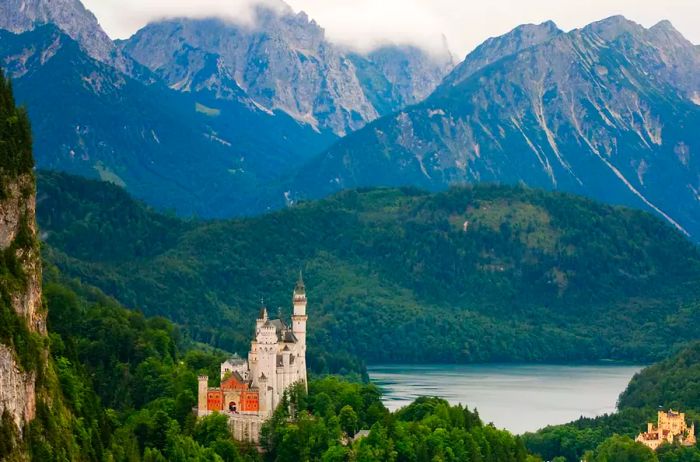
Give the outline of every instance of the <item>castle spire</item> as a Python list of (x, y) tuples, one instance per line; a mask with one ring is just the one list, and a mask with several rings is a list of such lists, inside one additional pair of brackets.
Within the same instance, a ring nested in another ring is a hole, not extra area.
[(261, 297), (261, 302), (260, 300), (261, 305), (259, 313), (258, 319), (267, 321), (268, 317), (267, 310), (264, 301), (264, 297)]
[(305, 292), (305, 287), (303, 279), (302, 271), (300, 268), (298, 278), (294, 291), (297, 293), (301, 294)]

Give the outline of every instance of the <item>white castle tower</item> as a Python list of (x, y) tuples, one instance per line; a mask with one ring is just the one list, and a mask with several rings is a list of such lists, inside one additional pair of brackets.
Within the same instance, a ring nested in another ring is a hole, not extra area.
[(298, 378), (306, 385), (307, 381), (306, 368), (306, 324), (308, 317), (306, 313), (307, 302), (304, 283), (301, 270), (298, 280), (293, 292), (293, 304), (292, 327), (293, 333), (297, 340), (297, 361), (300, 361), (298, 371), (303, 376)]

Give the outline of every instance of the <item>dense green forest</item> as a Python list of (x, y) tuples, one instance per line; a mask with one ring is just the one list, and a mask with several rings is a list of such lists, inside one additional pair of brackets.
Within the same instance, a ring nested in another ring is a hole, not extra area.
[[(215, 384), (223, 355), (191, 346), (173, 323), (161, 318), (146, 318), (141, 314), (126, 309), (97, 289), (63, 277), (54, 267), (46, 271), (45, 295), (49, 316), (51, 363), (58, 377), (52, 393), (64, 400), (66, 412), (61, 417), (54, 416), (55, 408), (43, 403), (23, 442), (7, 419), (0, 420), (0, 460), (17, 445), (24, 445), (33, 460), (138, 461), (232, 461), (436, 461), (519, 462), (536, 459), (529, 457), (522, 441), (508, 433), (483, 424), (477, 413), (437, 398), (422, 398), (392, 415), (383, 405), (379, 389), (373, 385), (329, 376), (311, 379), (308, 395), (302, 387), (293, 388), (263, 430), (262, 453), (252, 446), (232, 441), (228, 428), (228, 417), (219, 413), (196, 421), (192, 410), (196, 403), (197, 374), (208, 373)], [(362, 429), (369, 430), (367, 437), (355, 440), (354, 436)]]
[(183, 220), (154, 212), (115, 186), (55, 173), (39, 174), (38, 217), (46, 244), (44, 257), (67, 274), (94, 285), (127, 306), (172, 319), (197, 341), (244, 354), (261, 296), (274, 312), (278, 306), (288, 315), (292, 285), (298, 268), (303, 268), (309, 291), (309, 363), (318, 372), (344, 372), (363, 369), (355, 357), (368, 362), (391, 361), (582, 361), (606, 358), (643, 361), (657, 361), (699, 333), (700, 257), (697, 248), (664, 222), (644, 212), (603, 205), (579, 197), (514, 187), (474, 186), (431, 195), (414, 189), (380, 189), (343, 192), (323, 201), (305, 203), (261, 217), (226, 221)]
[[(655, 422), (657, 409), (671, 409), (684, 411), (691, 422), (700, 423), (700, 342), (694, 342), (664, 361), (645, 368), (634, 376), (626, 389), (620, 396), (618, 403), (618, 412), (594, 418), (582, 418), (569, 424), (546, 427), (538, 432), (524, 435), (524, 440), (528, 449), (546, 460), (555, 460), (559, 456), (562, 461), (577, 462), (587, 455), (587, 461), (628, 461), (700, 462), (700, 447), (689, 448), (667, 445), (660, 448), (655, 454), (632, 442), (633, 438), (646, 427), (646, 422)], [(610, 451), (618, 451), (618, 458), (608, 456)], [(628, 458), (622, 459), (620, 454), (626, 454)]]

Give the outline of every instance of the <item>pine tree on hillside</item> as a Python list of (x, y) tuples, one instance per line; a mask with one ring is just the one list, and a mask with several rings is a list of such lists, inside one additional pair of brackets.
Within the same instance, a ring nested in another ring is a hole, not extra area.
[(2, 70), (0, 70), (0, 173), (3, 189), (9, 176), (14, 176), (32, 171), (34, 164), (32, 153), (32, 142), (30, 125), (26, 108), (16, 107), (10, 80), (6, 78)]

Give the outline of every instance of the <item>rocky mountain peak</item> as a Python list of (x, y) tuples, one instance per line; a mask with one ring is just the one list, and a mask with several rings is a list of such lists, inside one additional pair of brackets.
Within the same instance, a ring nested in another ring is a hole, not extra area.
[(505, 57), (519, 52), (527, 48), (546, 42), (563, 33), (553, 21), (547, 21), (540, 24), (526, 24), (518, 26), (506, 34), (488, 39), (466, 56), (465, 60), (456, 67), (445, 79), (443, 86), (453, 86), (463, 81), (476, 72), (489, 65)]
[(95, 16), (78, 0), (3, 0), (0, 4), (0, 28), (16, 33), (26, 32), (40, 25), (53, 24), (79, 43), (86, 53), (98, 60), (114, 66), (123, 71), (127, 71), (130, 67), (128, 61), (122, 55), (109, 37), (100, 26)]
[(645, 32), (645, 28), (639, 24), (621, 15), (616, 15), (591, 23), (583, 28), (584, 31), (592, 32), (596, 34), (606, 41), (611, 41), (626, 33), (638, 36), (643, 34)]
[(683, 233), (700, 237), (698, 165), (699, 138), (692, 128), (700, 124), (700, 65), (697, 48), (675, 33), (666, 23), (649, 30), (618, 15), (565, 34), (549, 23), (522, 26), (500, 37), (489, 39), (470, 54), (424, 102), (383, 118), (345, 138), (304, 167), (303, 187), (307, 190), (317, 176), (317, 190), (380, 185), (414, 185), (432, 189), (463, 182), (490, 182), (519, 183), (583, 194), (611, 203), (631, 205), (653, 211)]
[(126, 54), (162, 77), (171, 88), (187, 91), (195, 86), (194, 80), (203, 74), (204, 56), (218, 60), (217, 75), (207, 71), (207, 85), (221, 95), (239, 93), (224, 91), (229, 81), (240, 87), (257, 107), (270, 112), (281, 111), (322, 132), (329, 131), (342, 136), (363, 126), (380, 115), (419, 101), (429, 94), (453, 67), (452, 58), (447, 49), (436, 57), (418, 48), (390, 45), (365, 55), (357, 55), (328, 41), (323, 28), (302, 11), (297, 13), (284, 4), (263, 3), (255, 7), (253, 24), (239, 23), (218, 18), (199, 19), (179, 18), (151, 23), (119, 45)]

